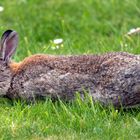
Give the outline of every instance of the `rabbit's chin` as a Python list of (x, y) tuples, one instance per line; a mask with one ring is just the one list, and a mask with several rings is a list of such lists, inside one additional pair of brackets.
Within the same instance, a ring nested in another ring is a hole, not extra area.
[(2, 70), (2, 67), (0, 67), (0, 96), (2, 96), (6, 95), (9, 89), (11, 84), (12, 74), (9, 68), (4, 68), (4, 66)]

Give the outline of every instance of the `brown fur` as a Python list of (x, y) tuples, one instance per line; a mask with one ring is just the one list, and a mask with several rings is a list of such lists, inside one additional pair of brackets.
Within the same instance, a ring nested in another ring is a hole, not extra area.
[(45, 97), (51, 97), (53, 100), (58, 98), (65, 100), (71, 100), (75, 98), (75, 93), (78, 91), (83, 98), (85, 89), (93, 98), (93, 100), (99, 101), (106, 105), (111, 103), (118, 108), (121, 104), (127, 107), (136, 105), (140, 103), (140, 56), (126, 53), (119, 53), (109, 53), (102, 55), (91, 55), (69, 56), (62, 56), (40, 55), (34, 55), (30, 57), (26, 58), (19, 64), (13, 63), (10, 64), (10, 69), (11, 67), (13, 78), (12, 76), (11, 85), (7, 93), (10, 98), (22, 98), (28, 100)]

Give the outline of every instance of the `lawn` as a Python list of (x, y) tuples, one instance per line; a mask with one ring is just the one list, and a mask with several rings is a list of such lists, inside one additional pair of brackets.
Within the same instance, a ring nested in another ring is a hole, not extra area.
[[(139, 0), (10, 0), (4, 0), (0, 2), (0, 6), (4, 6), (4, 10), (0, 12), (0, 35), (7, 29), (14, 29), (19, 33), (20, 39), (19, 46), (13, 59), (18, 62), (26, 57), (36, 53), (42, 53), (58, 55), (65, 54), (65, 55), (82, 54), (96, 54), (115, 51), (124, 51), (139, 54), (140, 52), (140, 35), (132, 36), (126, 36), (126, 33), (131, 29), (140, 26), (140, 4)], [(31, 140), (74, 140), (113, 140), (135, 140), (140, 139), (140, 108), (125, 110), (116, 110), (112, 107), (106, 108), (97, 103), (93, 103), (89, 97), (84, 102), (79, 98), (75, 101), (71, 103), (67, 103), (59, 101), (57, 102), (53, 102), (48, 99), (33, 104), (29, 104), (19, 101), (14, 101), (12, 102), (7, 99), (0, 98), (0, 139), (9, 140), (15, 139), (22, 140), (28, 139)], [(54, 47), (53, 40), (59, 38), (63, 39), (63, 47), (53, 49), (52, 46)]]

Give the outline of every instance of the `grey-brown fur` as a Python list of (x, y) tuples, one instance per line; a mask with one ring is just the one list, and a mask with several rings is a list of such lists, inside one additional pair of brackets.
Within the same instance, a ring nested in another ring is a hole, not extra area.
[[(45, 97), (49, 96), (56, 99), (58, 97), (64, 100), (70, 100), (74, 99), (76, 92), (78, 92), (82, 95), (84, 94), (84, 90), (88, 91), (93, 98), (93, 99), (101, 102), (106, 105), (107, 104), (112, 103), (116, 106), (120, 106), (120, 102), (124, 106), (131, 106), (136, 105), (140, 103), (140, 56), (133, 55), (126, 53), (108, 53), (110, 54), (101, 55), (97, 56), (97, 55), (72, 56), (50, 56), (50, 59), (47, 55), (46, 61), (41, 59), (34, 65), (34, 62), (29, 62), (32, 64), (25, 67), (23, 66), (24, 69), (17, 71), (12, 80), (11, 88), (9, 92), (10, 97), (29, 99), (40, 97)], [(37, 60), (37, 55), (32, 57)], [(27, 65), (26, 63), (23, 65)]]
[[(10, 73), (7, 76), (6, 85), (10, 87), (5, 89), (5, 95), (13, 99), (14, 98), (20, 98), (30, 100), (45, 97), (50, 97), (53, 99), (57, 99), (58, 97), (63, 100), (69, 101), (74, 99), (77, 91), (83, 97), (86, 90), (92, 97), (94, 101), (98, 101), (105, 105), (112, 103), (115, 107), (119, 107), (122, 105), (125, 107), (129, 107), (134, 106), (140, 104), (140, 56), (121, 52), (117, 53), (109, 53), (102, 55), (91, 55), (69, 56), (61, 56), (39, 55), (35, 55), (25, 59), (21, 63), (16, 65), (16, 68), (9, 61), (7, 71)], [(0, 78), (3, 73), (5, 72), (0, 72)], [(1, 86), (0, 84), (0, 89), (2, 89)]]

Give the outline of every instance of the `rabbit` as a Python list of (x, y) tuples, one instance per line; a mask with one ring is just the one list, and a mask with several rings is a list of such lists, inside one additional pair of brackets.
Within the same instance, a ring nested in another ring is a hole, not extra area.
[(76, 97), (77, 92), (84, 100), (85, 91), (91, 96), (94, 102), (99, 102), (104, 105), (107, 106), (111, 104), (115, 107), (134, 107), (140, 104), (140, 56), (124, 52), (112, 52), (103, 54), (85, 55), (58, 56), (43, 54), (37, 54), (26, 58), (22, 61), (18, 63), (11, 61), (11, 59), (15, 52), (18, 45), (18, 35), (16, 31), (10, 30), (6, 30), (3, 34), (1, 38), (0, 59), (0, 95), (12, 99), (22, 99), (28, 101), (47, 98), (54, 100), (60, 99), (66, 101), (73, 101)]

